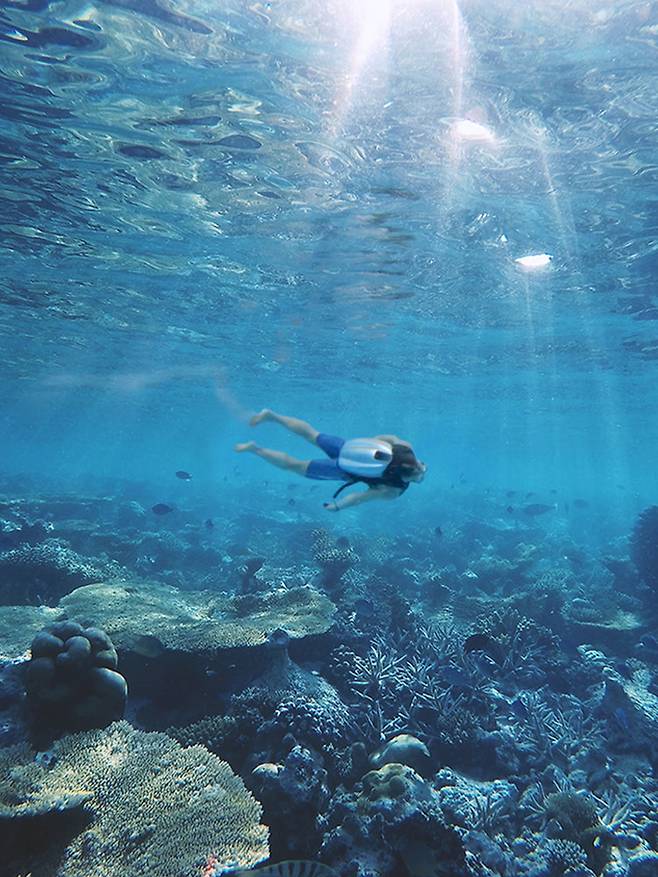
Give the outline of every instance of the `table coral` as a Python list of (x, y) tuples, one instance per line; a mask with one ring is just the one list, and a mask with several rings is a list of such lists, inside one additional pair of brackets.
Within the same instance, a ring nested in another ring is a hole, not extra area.
[(13, 809), (44, 812), (47, 800), (81, 803), (92, 823), (78, 832), (58, 856), (52, 856), (52, 850), (41, 848), (34, 834), (26, 850), (10, 850), (10, 865), (17, 874), (26, 870), (50, 877), (87, 877), (91, 874), (111, 874), (126, 877), (198, 877), (203, 863), (211, 856), (225, 866), (250, 867), (268, 858), (267, 828), (260, 824), (261, 808), (228, 765), (198, 745), (185, 749), (165, 734), (140, 732), (122, 720), (103, 731), (98, 730), (67, 736), (53, 745), (48, 769), (33, 759), (34, 754), (26, 747), (15, 747), (3, 759), (5, 784), (0, 772), (0, 796), (10, 776), (14, 791)]
[(185, 652), (210, 652), (221, 649), (264, 644), (271, 632), (279, 628), (284, 629), (292, 639), (326, 632), (331, 626), (335, 607), (327, 597), (309, 586), (235, 596), (197, 591), (181, 591), (170, 586), (141, 582), (137, 585), (116, 582), (90, 585), (76, 590), (62, 599), (59, 604), (69, 617), (85, 623), (92, 622), (106, 630), (117, 647), (138, 652), (158, 646), (162, 650), (179, 650)]

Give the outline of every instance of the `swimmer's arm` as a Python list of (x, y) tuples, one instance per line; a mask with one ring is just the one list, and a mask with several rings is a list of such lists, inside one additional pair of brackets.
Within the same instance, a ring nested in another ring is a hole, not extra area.
[(341, 499), (329, 503), (325, 503), (325, 508), (332, 511), (338, 511), (375, 500), (389, 500), (394, 499), (401, 495), (402, 491), (394, 487), (382, 486), (351, 494)]

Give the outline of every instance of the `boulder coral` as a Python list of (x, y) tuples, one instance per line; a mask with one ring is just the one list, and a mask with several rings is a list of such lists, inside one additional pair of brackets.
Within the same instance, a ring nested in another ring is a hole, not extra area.
[[(205, 862), (211, 860), (225, 867), (250, 868), (269, 857), (267, 829), (260, 822), (261, 808), (229, 766), (198, 745), (185, 749), (165, 734), (140, 732), (123, 720), (102, 731), (97, 730), (70, 735), (56, 742), (49, 754), (48, 768), (24, 745), (4, 750), (0, 759), (0, 839), (4, 841), (3, 856), (11, 874), (31, 872), (50, 877), (86, 877), (90, 874), (110, 874), (125, 877), (198, 877)], [(82, 810), (88, 822), (78, 823), (65, 846), (56, 850), (46, 844), (48, 834), (16, 832), (17, 819), (33, 820), (38, 816), (53, 818), (64, 809)]]
[(105, 726), (123, 717), (127, 695), (126, 681), (118, 671), (118, 655), (108, 635), (100, 628), (83, 628), (77, 623), (65, 621), (50, 625), (36, 635), (31, 643), (31, 659), (26, 666), (25, 679), (28, 706), (37, 740), (65, 730), (84, 730)]

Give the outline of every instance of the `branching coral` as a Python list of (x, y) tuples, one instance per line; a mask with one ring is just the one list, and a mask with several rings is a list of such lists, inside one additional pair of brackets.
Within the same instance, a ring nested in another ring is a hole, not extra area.
[(603, 724), (591, 715), (577, 699), (565, 695), (548, 699), (534, 692), (526, 692), (519, 697), (525, 709), (525, 717), (519, 721), (518, 730), (520, 742), (541, 761), (548, 760), (559, 764), (567, 770), (575, 758), (585, 750), (599, 748), (603, 739)]

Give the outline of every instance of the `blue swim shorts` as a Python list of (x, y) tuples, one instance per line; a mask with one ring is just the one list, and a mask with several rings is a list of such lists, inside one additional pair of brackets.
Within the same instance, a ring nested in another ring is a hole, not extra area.
[(311, 460), (306, 471), (306, 477), (317, 480), (351, 481), (353, 476), (340, 469), (337, 461), (341, 449), (345, 442), (343, 438), (323, 433), (319, 433), (316, 439), (316, 443), (325, 453), (329, 459)]

